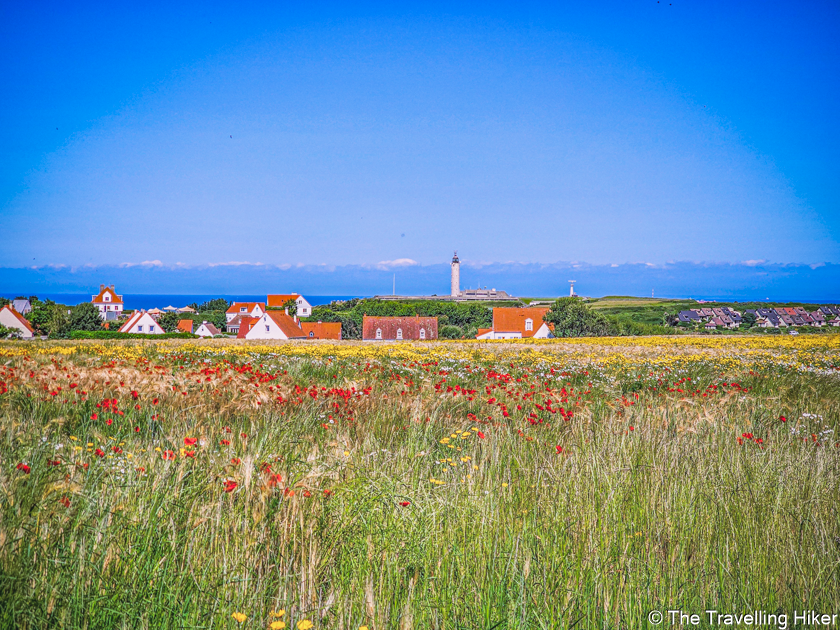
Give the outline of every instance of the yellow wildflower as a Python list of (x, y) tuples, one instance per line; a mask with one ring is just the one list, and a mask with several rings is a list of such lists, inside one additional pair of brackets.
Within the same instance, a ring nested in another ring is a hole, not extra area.
[(240, 624), (247, 620), (247, 616), (244, 614), (240, 612), (235, 612), (230, 616)]
[(310, 630), (313, 626), (313, 622), (304, 618), (303, 620), (298, 621), (296, 626), (298, 630)]
[(284, 621), (274, 621), (268, 626), (272, 630), (280, 630), (285, 629), (286, 625)]

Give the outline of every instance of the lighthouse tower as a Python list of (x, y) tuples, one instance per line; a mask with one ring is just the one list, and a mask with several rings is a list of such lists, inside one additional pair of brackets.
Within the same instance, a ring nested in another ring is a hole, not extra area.
[(460, 293), (460, 262), (456, 252), (455, 251), (451, 265), (451, 297), (458, 297)]

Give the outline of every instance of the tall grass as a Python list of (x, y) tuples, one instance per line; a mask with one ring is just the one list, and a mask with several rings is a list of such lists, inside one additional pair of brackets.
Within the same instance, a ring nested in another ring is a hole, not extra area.
[[(726, 611), (837, 610), (840, 605), (840, 468), (833, 434), (840, 412), (840, 386), (835, 377), (780, 370), (720, 374), (716, 365), (697, 362), (689, 376), (697, 388), (738, 381), (740, 387), (702, 399), (651, 389), (663, 374), (575, 372), (550, 384), (552, 397), (561, 386), (589, 389), (570, 420), (541, 413), (549, 422), (531, 426), (509, 391), (540, 391), (541, 402), (549, 375), (533, 366), (516, 368), (505, 393), (481, 366), (423, 367), (385, 361), (374, 365), (270, 358), (261, 372), (277, 377), (254, 388), (248, 373), (227, 372), (212, 383), (185, 376), (206, 364), (158, 359), (167, 369), (155, 375), (143, 364), (115, 366), (110, 375), (79, 355), (64, 364), (88, 383), (92, 401), (67, 406), (25, 377), (0, 398), (0, 628), (239, 628), (231, 613), (246, 614), (242, 627), (265, 628), (272, 621), (312, 620), (317, 628), (644, 628), (649, 610)], [(336, 413), (333, 397), (303, 395), (301, 404), (272, 404), (277, 393), (291, 400), (294, 385), (373, 389)], [(105, 426), (99, 393), (118, 398), (125, 415)], [(433, 389), (442, 380), (477, 390), (473, 401)], [(16, 366), (41, 372), (47, 383), (62, 367), (21, 358)], [(199, 438), (194, 459), (179, 453), (187, 436)], [(507, 403), (509, 419), (486, 401), (492, 396)], [(140, 411), (135, 410), (129, 389), (139, 391)], [(222, 485), (229, 478), (239, 485), (229, 494)], [(87, 450), (101, 446), (108, 456), (101, 458)], [(22, 462), (32, 467), (28, 475), (15, 467)], [(165, 450), (175, 451), (174, 462), (162, 458)]]

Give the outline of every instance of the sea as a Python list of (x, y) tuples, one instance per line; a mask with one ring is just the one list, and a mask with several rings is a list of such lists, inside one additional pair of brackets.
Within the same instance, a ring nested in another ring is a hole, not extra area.
[[(168, 306), (179, 308), (194, 303), (200, 304), (213, 299), (222, 298), (231, 302), (266, 302), (266, 295), (195, 295), (147, 294), (123, 294), (124, 309), (129, 310), (158, 308), (162, 309)], [(85, 302), (91, 302), (92, 294), (60, 293), (38, 293), (37, 297), (41, 300), (51, 300), (59, 304), (73, 306)], [(305, 295), (306, 300), (313, 306), (329, 304), (334, 301), (340, 301), (370, 296), (323, 296)], [(12, 299), (21, 295), (10, 293), (0, 293), (2, 297)]]

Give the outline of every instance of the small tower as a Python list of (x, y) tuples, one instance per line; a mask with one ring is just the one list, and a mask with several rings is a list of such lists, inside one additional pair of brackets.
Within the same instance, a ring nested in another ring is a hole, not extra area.
[(571, 280), (569, 281), (570, 285), (570, 297), (575, 297), (574, 286), (574, 285), (576, 281), (575, 280)]
[(454, 254), (451, 264), (451, 296), (457, 298), (460, 293), (460, 262), (456, 251)]

